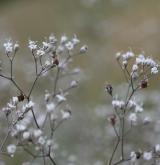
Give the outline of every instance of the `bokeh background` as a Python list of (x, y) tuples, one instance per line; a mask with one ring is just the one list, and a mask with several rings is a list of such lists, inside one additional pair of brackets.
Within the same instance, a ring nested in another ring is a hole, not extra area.
[[(28, 81), (30, 73), (29, 67), (30, 59), (30, 53), (27, 47), (28, 38), (39, 41), (43, 41), (45, 37), (53, 33), (58, 37), (64, 34), (71, 37), (75, 33), (83, 44), (87, 44), (89, 48), (87, 55), (78, 58), (73, 62), (83, 70), (83, 75), (79, 88), (73, 92), (70, 98), (73, 109), (73, 118), (64, 125), (62, 127), (57, 134), (57, 140), (59, 144), (59, 149), (56, 154), (58, 162), (64, 163), (67, 159), (68, 162), (76, 157), (76, 165), (103, 165), (112, 145), (108, 143), (110, 132), (109, 127), (106, 128), (107, 122), (105, 116), (110, 108), (108, 103), (111, 101), (104, 93), (104, 85), (106, 81), (115, 85), (121, 85), (121, 81), (123, 81), (123, 77), (117, 64), (116, 65), (115, 54), (118, 51), (125, 51), (131, 49), (136, 53), (144, 52), (148, 56), (155, 57), (158, 61), (160, 50), (160, 1), (156, 0), (80, 0), (0, 0), (0, 49), (1, 53), (0, 57), (2, 61), (4, 55), (3, 44), (8, 38), (19, 41), (21, 48), (16, 61), (15, 70), (19, 83), (24, 85), (24, 89), (28, 87)], [(12, 96), (12, 87), (8, 87), (7, 81), (2, 81), (1, 86), (1, 96), (0, 94), (1, 103), (0, 107), (3, 107), (8, 99)], [(156, 81), (152, 81), (150, 85), (150, 90), (156, 89), (155, 93), (148, 98), (158, 104), (159, 78), (156, 78)], [(45, 90), (47, 84), (42, 83), (42, 90), (38, 89), (35, 92), (37, 95)], [(21, 164), (22, 157), (17, 156), (15, 164)], [(13, 162), (8, 160), (8, 164), (13, 164)]]

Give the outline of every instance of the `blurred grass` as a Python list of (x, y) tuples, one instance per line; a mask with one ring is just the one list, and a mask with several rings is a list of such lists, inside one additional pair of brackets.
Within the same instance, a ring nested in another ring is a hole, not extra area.
[[(55, 33), (56, 36), (60, 38), (61, 34), (72, 36), (75, 32), (80, 39), (82, 44), (87, 44), (89, 47), (89, 51), (87, 55), (76, 59), (74, 65), (79, 65), (83, 70), (85, 77), (76, 93), (76, 97), (72, 99), (81, 106), (77, 108), (75, 105), (76, 112), (75, 119), (79, 125), (82, 121), (84, 129), (86, 127), (92, 129), (96, 124), (93, 112), (94, 106), (103, 102), (103, 103), (108, 99), (104, 98), (103, 87), (106, 81), (115, 85), (115, 86), (119, 84), (124, 80), (121, 72), (117, 64), (114, 56), (117, 51), (125, 51), (131, 48), (138, 54), (145, 50), (147, 56), (152, 56), (159, 59), (160, 45), (160, 1), (154, 0), (90, 0), (19, 0), (0, 0), (0, 45), (2, 45), (6, 38), (12, 37), (14, 40), (18, 40), (22, 47), (18, 53), (15, 68), (17, 72), (17, 76), (21, 84), (24, 84), (25, 88), (28, 89), (28, 77), (25, 76), (25, 72), (29, 72), (25, 69), (27, 63), (31, 61), (31, 55), (26, 47), (28, 38), (39, 41), (41, 41), (51, 33)], [(72, 132), (72, 129), (69, 131), (66, 125), (66, 132), (62, 132), (58, 135), (61, 141), (65, 143), (68, 148), (72, 142), (76, 145), (81, 140), (83, 144), (94, 134), (90, 132), (81, 139), (75, 140), (79, 136), (78, 132), (83, 133), (88, 131), (82, 129), (75, 132), (71, 135), (67, 132)], [(159, 77), (154, 81), (150, 82), (150, 89), (157, 88), (159, 89)], [(67, 145), (66, 141), (62, 138), (67, 134), (71, 136), (67, 141), (69, 142)], [(4, 92), (9, 91), (12, 96), (11, 88), (7, 89), (0, 89)], [(0, 97), (3, 102), (9, 98), (3, 96)], [(73, 120), (69, 125), (73, 126), (72, 128), (75, 129), (74, 125), (75, 121)], [(0, 58), (3, 59), (2, 49)], [(95, 145), (92, 140), (90, 146)], [(96, 151), (93, 155), (100, 155)], [(26, 63), (22, 67), (21, 63)]]

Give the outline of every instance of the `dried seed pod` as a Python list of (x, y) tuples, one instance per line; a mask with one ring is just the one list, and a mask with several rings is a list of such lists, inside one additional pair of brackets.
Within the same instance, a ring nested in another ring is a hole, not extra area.
[(108, 120), (113, 127), (116, 123), (117, 119), (117, 118), (115, 114), (113, 114), (109, 116), (108, 119)]
[(105, 87), (105, 89), (112, 97), (113, 91), (113, 87), (109, 84), (108, 83)]
[(143, 88), (147, 88), (148, 86), (148, 80), (146, 79), (144, 80), (142, 80), (140, 85), (142, 89)]
[(141, 152), (137, 151), (138, 152), (135, 152), (137, 160), (138, 158), (139, 160), (142, 154)]
[(19, 103), (20, 102), (24, 101), (25, 97), (25, 96), (22, 92), (18, 97), (17, 95), (18, 99)]
[(56, 58), (53, 59), (53, 65), (54, 63), (57, 67), (59, 64), (59, 60)]

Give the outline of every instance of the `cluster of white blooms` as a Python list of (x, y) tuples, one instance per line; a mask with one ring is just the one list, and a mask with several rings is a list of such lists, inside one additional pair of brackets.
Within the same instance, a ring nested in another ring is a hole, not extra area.
[(10, 40), (7, 41), (7, 42), (3, 44), (3, 45), (5, 49), (5, 53), (6, 51), (7, 56), (11, 58), (11, 53), (12, 55), (13, 51), (15, 52), (19, 49), (19, 45), (17, 41), (15, 44)]
[(136, 62), (137, 66), (141, 66), (142, 67), (146, 66), (151, 68), (151, 74), (157, 74), (159, 69), (159, 64), (155, 62), (152, 58), (149, 57), (145, 58), (146, 57), (142, 54), (141, 54), (136, 58)]
[(138, 118), (137, 113), (139, 113), (143, 112), (143, 108), (142, 105), (138, 104), (135, 100), (136, 99), (133, 99), (129, 100), (127, 107), (130, 111), (131, 109), (131, 113), (129, 115), (129, 121), (130, 121), (134, 124), (136, 124)]
[(133, 52), (131, 51), (129, 51), (123, 54), (122, 55), (123, 61), (128, 61), (130, 59), (135, 56)]
[[(73, 68), (68, 65), (72, 62), (73, 57), (86, 53), (88, 49), (88, 45), (82, 45), (78, 48), (80, 41), (75, 34), (72, 38), (68, 38), (66, 35), (62, 35), (59, 40), (52, 33), (50, 36), (40, 43), (38, 41), (34, 41), (30, 39), (28, 42), (28, 47), (31, 51), (31, 55), (33, 58), (34, 72), (35, 76), (28, 91), (23, 91), (23, 87), (21, 88), (17, 82), (15, 74), (17, 74), (13, 70), (13, 60), (16, 59), (15, 56), (19, 48), (18, 42), (13, 43), (11, 39), (4, 43), (5, 52), (10, 61), (10, 73), (6, 74), (2, 72), (1, 77), (6, 78), (6, 80), (10, 81), (17, 91), (17, 93), (21, 93), (17, 96), (13, 96), (7, 104), (2, 110), (4, 112), (8, 126), (8, 134), (4, 140), (1, 145), (1, 149), (5, 152), (4, 148), (7, 146), (7, 151), (10, 156), (13, 156), (16, 151), (16, 149), (20, 147), (35, 158), (38, 157), (50, 158), (50, 161), (53, 163), (55, 155), (54, 150), (58, 148), (58, 144), (55, 141), (53, 134), (61, 124), (71, 117), (71, 109), (68, 105), (68, 101), (67, 96), (70, 90), (78, 86), (78, 80), (73, 79), (72, 75), (76, 76), (75, 75), (80, 72), (80, 68)], [(32, 100), (33, 95), (33, 91), (39, 79), (43, 76), (47, 76), (51, 69), (55, 70), (49, 74), (54, 74), (49, 79), (53, 85), (53, 89), (47, 90), (46, 89), (44, 98), (45, 102), (38, 103), (36, 104)], [(65, 79), (65, 84), (59, 82), (60, 77)], [(7, 145), (8, 141), (12, 141), (13, 139), (15, 144)], [(74, 161), (74, 156), (69, 159)], [(30, 149), (30, 144), (32, 146)], [(44, 103), (44, 107), (42, 104)]]
[(66, 35), (64, 35), (62, 36), (60, 41), (61, 45), (60, 45), (63, 50), (63, 46), (67, 48), (69, 50), (73, 50), (75, 46), (79, 43), (80, 43), (80, 42), (76, 35), (75, 34), (71, 40), (70, 41)]
[(130, 59), (134, 59), (135, 61), (132, 66), (131, 70), (132, 70), (131, 74), (133, 78), (133, 79), (137, 78), (140, 73), (144, 72), (145, 68), (146, 68), (147, 71), (147, 68), (150, 68), (150, 74), (157, 74), (159, 70), (159, 64), (150, 57), (145, 57), (144, 54), (134, 55), (136, 54), (131, 51), (129, 51), (125, 53), (118, 52), (116, 55), (118, 61), (121, 61), (122, 65), (122, 66), (127, 67), (128, 63)]
[(148, 161), (152, 160), (152, 158), (157, 156), (160, 157), (158, 155), (160, 151), (160, 145), (158, 144), (154, 147), (156, 148), (152, 151), (153, 150), (149, 151), (144, 151), (142, 154), (142, 151), (137, 151), (139, 152), (132, 151), (130, 154), (130, 160), (131, 162), (135, 162), (142, 157), (144, 160)]
[(143, 110), (143, 109), (142, 105), (138, 104), (135, 100), (136, 99), (131, 99), (130, 101), (129, 99), (128, 106), (127, 104), (128, 109), (132, 109), (136, 112), (142, 112)]
[[(143, 126), (148, 124), (152, 121), (151, 117), (145, 114), (146, 112), (142, 113), (144, 109), (142, 104), (137, 98), (138, 95), (136, 93), (141, 90), (148, 87), (148, 82), (151, 77), (159, 72), (159, 64), (150, 57), (145, 57), (143, 54), (137, 55), (131, 51), (124, 53), (120, 52), (116, 54), (117, 61), (119, 65), (123, 72), (127, 85), (126, 90), (122, 88), (124, 91), (122, 95), (124, 99), (118, 99), (114, 93), (114, 89), (112, 85), (107, 83), (104, 90), (108, 93), (112, 100), (112, 106), (115, 108), (112, 110), (112, 114), (108, 115), (107, 113), (107, 118), (113, 128), (113, 133), (115, 134), (115, 138), (123, 145), (120, 147), (118, 146), (118, 142), (115, 148), (114, 148), (109, 161), (109, 164), (121, 164), (131, 162), (128, 164), (142, 164), (143, 161), (154, 161), (153, 164), (157, 164), (158, 160), (160, 157), (160, 144), (157, 144), (153, 147), (147, 151), (143, 151), (140, 149), (131, 152), (129, 157), (125, 161), (126, 154), (124, 153), (126, 149), (124, 149), (128, 143), (124, 142), (125, 137), (131, 132), (134, 127), (132, 126)], [(121, 148), (121, 161), (116, 162), (113, 158), (119, 151)], [(138, 159), (141, 159), (139, 163)], [(122, 86), (125, 88), (126, 86)], [(159, 108), (159, 102), (158, 105)], [(149, 134), (144, 134), (147, 135)], [(132, 147), (132, 142), (131, 145)]]
[(116, 109), (123, 109), (125, 106), (125, 102), (121, 100), (115, 99), (113, 100), (112, 101), (112, 106)]
[(30, 40), (29, 39), (28, 46), (29, 47), (31, 51), (33, 51), (37, 49), (37, 42)]
[(7, 106), (2, 109), (3, 113), (4, 111), (7, 117), (11, 112), (15, 110), (19, 101), (18, 98), (19, 97), (12, 97), (12, 98), (8, 104), (7, 102)]
[[(63, 68), (66, 64), (66, 59), (63, 59), (62, 56), (64, 54), (72, 54), (71, 52), (73, 51), (80, 42), (80, 41), (75, 34), (70, 40), (66, 35), (62, 35), (59, 41), (54, 34), (52, 34), (47, 38), (40, 44), (36, 41), (29, 40), (28, 45), (29, 49), (31, 50), (34, 57), (41, 60), (41, 66), (43, 63), (43, 68), (48, 68), (54, 65), (58, 66)], [(88, 49), (87, 45), (83, 45), (79, 50), (79, 52), (80, 54), (85, 53)], [(43, 61), (45, 62), (42, 62)]]

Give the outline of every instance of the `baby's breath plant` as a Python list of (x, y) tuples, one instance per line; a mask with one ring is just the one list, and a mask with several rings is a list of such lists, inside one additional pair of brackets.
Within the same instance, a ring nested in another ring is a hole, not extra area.
[[(160, 157), (159, 152), (160, 154), (159, 144), (144, 150), (140, 148), (135, 149), (135, 148), (130, 151), (126, 150), (126, 146), (129, 142), (129, 136), (131, 132), (135, 129), (135, 130), (142, 125), (148, 125), (151, 121), (149, 117), (142, 117), (145, 110), (142, 103), (137, 96), (137, 94), (147, 89), (151, 83), (150, 80), (156, 76), (159, 72), (159, 63), (150, 57), (145, 57), (144, 53), (137, 55), (133, 51), (129, 51), (124, 53), (120, 52), (116, 54), (116, 59), (123, 73), (125, 81), (128, 87), (122, 91), (126, 94), (122, 96), (115, 93), (113, 85), (107, 83), (105, 87), (106, 92), (111, 96), (113, 109), (111, 114), (107, 117), (109, 122), (113, 129), (115, 137), (115, 143), (106, 164), (110, 165), (127, 164), (145, 164), (147, 161), (149, 164), (156, 165)], [(134, 138), (136, 139), (137, 135), (135, 133)], [(137, 134), (141, 134), (139, 131)], [(132, 140), (130, 143), (132, 144)]]
[[(10, 64), (8, 73), (3, 67), (3, 63), (1, 65), (0, 79), (6, 79), (14, 89), (15, 88), (18, 94), (13, 94), (10, 99), (2, 109), (1, 115), (1, 119), (5, 128), (0, 129), (5, 129), (4, 134), (1, 135), (0, 148), (0, 155), (6, 157), (4, 156), (14, 159), (14, 155), (18, 152), (22, 152), (31, 156), (31, 160), (29, 160), (25, 163), (31, 164), (37, 160), (42, 159), (42, 164), (47, 165), (49, 162), (54, 165), (58, 165), (55, 155), (55, 151), (57, 147), (57, 144), (54, 137), (55, 131), (57, 131), (62, 124), (71, 117), (72, 112), (67, 97), (71, 89), (72, 89), (78, 86), (78, 81), (72, 79), (72, 74), (77, 74), (76, 69), (70, 70), (69, 66), (73, 59), (78, 55), (84, 54), (87, 50), (87, 46), (83, 45), (79, 48), (80, 41), (75, 34), (70, 40), (66, 35), (62, 35), (59, 40), (52, 34), (41, 43), (34, 41), (30, 39), (28, 42), (28, 47), (33, 60), (34, 70), (34, 76), (30, 79), (34, 81), (30, 86), (28, 91), (25, 91), (23, 86), (20, 86), (16, 78), (16, 73), (13, 66), (16, 59), (16, 55), (19, 50), (20, 52), (20, 45), (18, 42), (14, 42), (10, 39), (3, 45), (5, 50), (5, 56), (0, 58), (7, 57)], [(53, 87), (52, 89), (46, 89), (42, 94), (44, 99), (40, 101), (44, 105), (40, 108), (37, 102), (37, 98), (33, 95), (35, 88), (40, 88), (38, 84), (41, 77), (50, 76), (49, 72), (54, 72), (52, 79), (49, 80), (52, 81)], [(62, 79), (67, 77), (68, 79), (67, 84), (64, 86), (58, 82)]]

